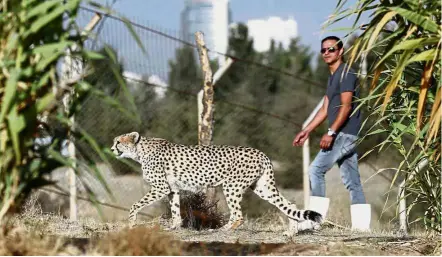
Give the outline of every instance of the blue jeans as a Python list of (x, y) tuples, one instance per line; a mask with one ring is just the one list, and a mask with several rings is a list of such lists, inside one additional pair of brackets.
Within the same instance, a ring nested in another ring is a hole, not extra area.
[(325, 173), (332, 168), (336, 162), (340, 168), (341, 178), (346, 188), (350, 193), (351, 204), (365, 204), (366, 200), (362, 188), (358, 166), (358, 158), (355, 150), (356, 146), (356, 141), (358, 137), (353, 135), (340, 132), (336, 137), (331, 148), (332, 149), (324, 150), (321, 149), (312, 163), (309, 169), (309, 173), (311, 194), (313, 196), (325, 197)]

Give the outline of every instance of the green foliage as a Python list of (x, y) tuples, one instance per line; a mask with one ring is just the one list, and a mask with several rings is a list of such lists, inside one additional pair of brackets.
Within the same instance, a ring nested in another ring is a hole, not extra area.
[[(398, 177), (406, 181), (407, 198), (413, 201), (408, 207), (408, 213), (418, 204), (425, 210), (425, 214), (421, 218), (428, 227), (440, 232), (441, 217), (440, 156), (441, 141), (440, 132), (441, 117), (440, 112), (440, 81), (441, 67), (440, 63), (441, 37), (441, 6), (440, 1), (431, 0), (419, 1), (414, 0), (404, 1), (384, 1), (376, 2), (365, 0), (359, 0), (353, 8), (342, 10), (347, 1), (338, 1), (336, 12), (329, 24), (352, 15), (359, 15), (365, 12), (373, 12), (370, 20), (365, 26), (362, 34), (356, 38), (353, 46), (350, 50), (349, 59), (352, 64), (368, 54), (375, 58), (369, 70), (366, 81), (371, 83), (371, 89), (368, 95), (359, 101), (368, 107), (369, 118), (377, 122), (366, 122), (365, 130), (367, 138), (377, 135), (384, 134), (384, 139), (366, 154), (376, 150), (382, 151), (392, 145), (403, 158), (393, 180), (392, 185)], [(427, 163), (427, 167), (417, 167), (423, 163)]]
[[(44, 177), (58, 166), (69, 166), (77, 170), (81, 167), (95, 176), (105, 185), (99, 172), (88, 158), (82, 163), (77, 159), (63, 157), (60, 151), (61, 142), (72, 133), (68, 139), (86, 142), (105, 162), (108, 158), (93, 138), (80, 126), (74, 127), (71, 118), (80, 108), (85, 96), (92, 94), (101, 96), (114, 106), (118, 106), (118, 103), (104, 96), (102, 91), (93, 87), (85, 81), (63, 81), (57, 71), (57, 62), (66, 57), (69, 48), (72, 60), (78, 59), (86, 61), (100, 59), (103, 55), (85, 50), (81, 45), (88, 35), (81, 36), (75, 23), (76, 14), (81, 1), (77, 0), (67, 1), (45, 1), (23, 0), (21, 1), (2, 1), (0, 16), (0, 67), (0, 100), (1, 104), (0, 117), (0, 222), (7, 214), (19, 209), (22, 202), (31, 190), (49, 183)], [(45, 143), (37, 142), (44, 136), (48, 136), (51, 142)], [(62, 100), (70, 97), (71, 101), (64, 105)], [(133, 115), (130, 111), (126, 115)]]

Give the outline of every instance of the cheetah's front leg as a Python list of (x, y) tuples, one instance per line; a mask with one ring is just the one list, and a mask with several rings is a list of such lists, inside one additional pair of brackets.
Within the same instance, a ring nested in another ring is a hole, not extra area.
[(170, 204), (171, 208), (172, 218), (172, 224), (170, 228), (171, 229), (176, 229), (180, 228), (182, 224), (182, 220), (180, 212), (180, 198), (179, 191), (172, 191), (171, 194)]
[(133, 204), (130, 210), (129, 215), (129, 224), (132, 228), (134, 226), (137, 218), (137, 214), (143, 207), (148, 206), (158, 200), (159, 200), (170, 193), (170, 190), (166, 188), (168, 187), (162, 186), (164, 187), (152, 187), (150, 191), (142, 198), (137, 202)]

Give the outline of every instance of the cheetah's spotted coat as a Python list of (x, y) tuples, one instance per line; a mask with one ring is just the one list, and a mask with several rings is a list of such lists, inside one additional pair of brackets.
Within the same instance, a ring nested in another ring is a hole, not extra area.
[(140, 200), (131, 207), (129, 217), (131, 224), (135, 223), (137, 213), (144, 207), (170, 194), (170, 202), (173, 222), (172, 229), (181, 226), (179, 191), (186, 190), (197, 192), (211, 186), (222, 186), (230, 213), (229, 221), (222, 229), (234, 229), (242, 224), (243, 218), (240, 203), (246, 190), (250, 188), (260, 197), (274, 205), (289, 217), (290, 226), (286, 234), (290, 236), (296, 234), (298, 221), (309, 220), (320, 222), (322, 218), (319, 213), (309, 210), (298, 210), (295, 205), (286, 200), (279, 192), (275, 185), (274, 173), (270, 159), (262, 152), (254, 148), (237, 146), (220, 146), (216, 145), (206, 146), (195, 145), (191, 146), (175, 144), (163, 139), (142, 137), (136, 132), (117, 136), (111, 149), (119, 158), (130, 158), (142, 164), (143, 177), (151, 186), (150, 191)]

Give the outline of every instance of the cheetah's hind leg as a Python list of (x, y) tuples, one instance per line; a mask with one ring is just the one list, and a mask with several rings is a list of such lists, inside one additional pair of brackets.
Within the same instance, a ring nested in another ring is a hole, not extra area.
[(223, 192), (226, 199), (230, 213), (229, 222), (220, 229), (224, 231), (230, 230), (234, 230), (243, 224), (244, 220), (242, 215), (241, 206), (240, 204), (245, 190), (244, 188), (240, 188), (236, 183), (229, 183), (223, 186)]

